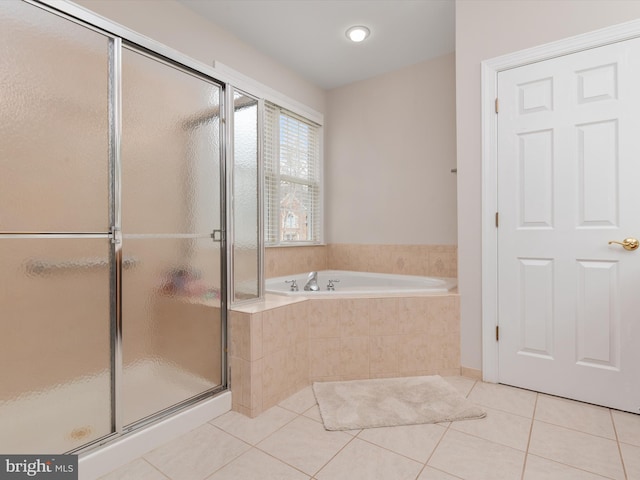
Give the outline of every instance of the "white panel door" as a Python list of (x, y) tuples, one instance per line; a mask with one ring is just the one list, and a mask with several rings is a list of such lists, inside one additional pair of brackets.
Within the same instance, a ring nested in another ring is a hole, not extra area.
[(640, 236), (640, 38), (508, 70), (498, 74), (498, 193), (499, 221), (498, 238), (499, 378), (499, 382), (638, 413), (640, 410), (640, 250), (630, 251), (608, 241)]

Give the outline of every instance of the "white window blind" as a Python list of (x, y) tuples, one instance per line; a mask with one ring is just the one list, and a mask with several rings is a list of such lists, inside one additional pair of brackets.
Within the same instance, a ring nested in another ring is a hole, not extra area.
[(265, 186), (265, 241), (267, 245), (306, 243), (320, 243), (321, 237), (320, 133), (320, 126), (283, 109), (265, 101), (264, 164)]

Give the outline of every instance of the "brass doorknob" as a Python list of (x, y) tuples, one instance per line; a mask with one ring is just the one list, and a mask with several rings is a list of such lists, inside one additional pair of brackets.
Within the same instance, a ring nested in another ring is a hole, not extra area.
[(609, 241), (608, 243), (609, 245), (614, 243), (617, 244), (622, 245), (625, 250), (631, 251), (636, 250), (640, 246), (640, 242), (636, 238), (628, 237), (630, 238), (625, 238), (622, 242), (614, 241)]

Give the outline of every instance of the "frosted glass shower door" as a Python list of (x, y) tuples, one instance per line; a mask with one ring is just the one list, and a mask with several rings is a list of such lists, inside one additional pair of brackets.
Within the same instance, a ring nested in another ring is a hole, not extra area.
[(122, 250), (124, 257), (134, 259), (137, 267), (123, 272), (122, 292), (123, 352), (122, 415), (124, 425), (130, 425), (222, 385), (222, 379), (221, 246), (211, 235), (221, 227), (220, 118), (221, 87), (198, 75), (157, 58), (127, 47), (122, 50)]
[(111, 310), (112, 246), (109, 240), (109, 65), (114, 41), (105, 35), (21, 1), (0, 1), (0, 225), (0, 452), (26, 454), (65, 453), (114, 433), (112, 410)]
[(25, 237), (19, 238), (0, 238), (0, 304), (2, 308), (2, 334), (0, 338), (0, 450), (3, 454), (46, 453), (64, 453), (112, 433), (109, 274), (108, 264), (110, 244), (108, 239)]

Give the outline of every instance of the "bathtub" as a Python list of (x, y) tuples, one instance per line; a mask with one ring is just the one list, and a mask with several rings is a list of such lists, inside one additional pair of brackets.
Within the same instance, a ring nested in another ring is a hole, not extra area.
[[(364, 296), (386, 296), (442, 294), (448, 292), (457, 286), (457, 279), (451, 278), (430, 277), (362, 272), (333, 270), (318, 271), (317, 281), (320, 291), (304, 291), (304, 285), (306, 284), (309, 272), (304, 273), (266, 279), (265, 286), (266, 293), (290, 296), (302, 296), (310, 298), (323, 297)], [(330, 280), (338, 280), (334, 285), (335, 290), (331, 291), (327, 287)], [(291, 291), (291, 280), (295, 280), (298, 286), (298, 291)]]

